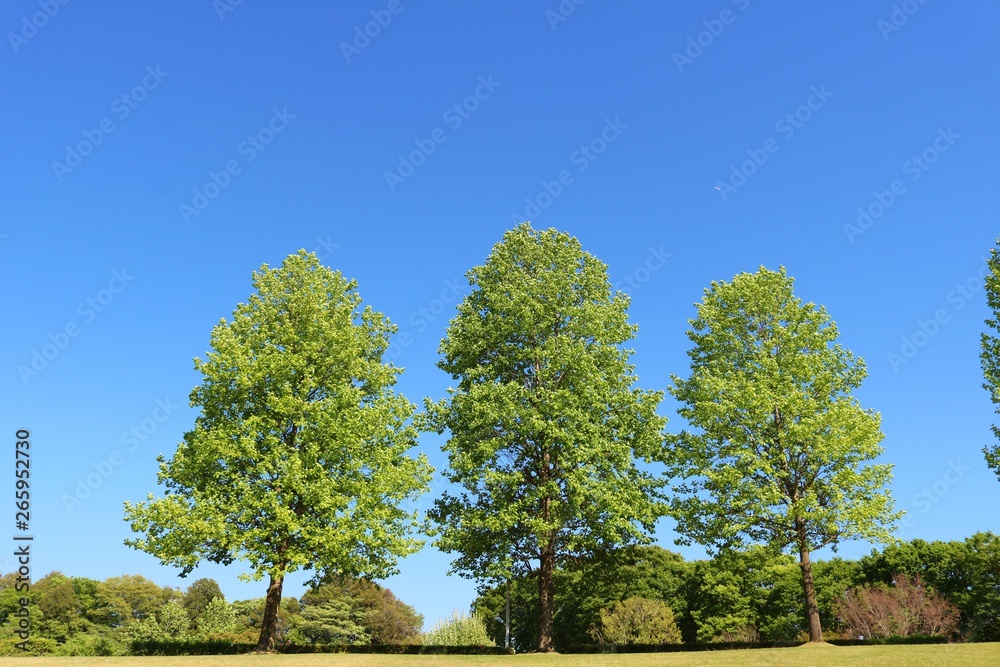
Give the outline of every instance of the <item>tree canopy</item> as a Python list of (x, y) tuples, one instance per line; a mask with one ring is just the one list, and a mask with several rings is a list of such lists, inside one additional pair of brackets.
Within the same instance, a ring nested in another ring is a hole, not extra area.
[[(989, 330), (981, 335), (981, 362), (984, 373), (984, 387), (990, 394), (991, 400), (995, 407), (995, 413), (1000, 414), (1000, 246), (995, 245), (991, 250), (988, 262), (988, 272), (985, 279), (985, 289), (988, 306), (992, 314), (985, 322)], [(983, 448), (987, 464), (1000, 476), (1000, 445), (995, 442)], [(994, 425), (991, 428), (994, 437), (1000, 439), (1000, 426)]]
[(535, 231), (527, 222), (506, 233), (483, 264), (467, 273), (472, 292), (461, 302), (440, 346), (440, 367), (459, 382), (446, 399), (427, 405), (430, 424), (439, 432), (449, 431), (447, 479), (462, 490), (444, 493), (429, 514), (440, 528), (438, 548), (458, 554), (452, 570), (491, 584), (534, 569), (538, 563), (540, 622), (539, 650), (552, 650), (553, 570), (561, 562), (632, 543), (645, 542), (665, 508), (662, 479), (637, 466), (636, 459), (655, 461), (664, 459), (664, 419), (656, 411), (663, 393), (638, 389), (625, 344), (638, 330), (627, 318), (628, 296), (612, 290), (606, 265), (582, 249), (578, 240), (555, 230)]
[(762, 267), (755, 274), (739, 274), (730, 282), (713, 282), (699, 304), (689, 332), (691, 373), (687, 379), (674, 376), (671, 392), (682, 405), (678, 413), (693, 427), (672, 437), (670, 472), (679, 480), (672, 506), (681, 536), (723, 551), (758, 543), (779, 552), (790, 548), (799, 555), (811, 641), (823, 640), (809, 556), (813, 550), (854, 538), (888, 542), (892, 524), (898, 517), (886, 486), (891, 480), (891, 465), (872, 463), (882, 452), (879, 414), (862, 408), (852, 395), (867, 375), (863, 361), (837, 343), (838, 329), (823, 307), (803, 302), (793, 294), (793, 281), (782, 268), (775, 272)]
[(239, 560), (248, 564), (244, 579), (270, 579), (258, 650), (271, 650), (284, 575), (301, 569), (315, 571), (317, 579), (328, 573), (349, 573), (381, 578), (394, 572), (397, 559), (418, 549), (421, 542), (410, 535), (418, 525), (416, 515), (398, 506), (427, 490), (432, 471), (424, 456), (408, 457), (418, 435), (411, 421), (416, 406), (392, 389), (401, 370), (381, 361), (395, 327), (384, 315), (362, 305), (354, 282), (321, 265), (315, 255), (300, 250), (276, 269), (265, 266), (253, 274), (254, 293), (236, 308), (231, 321), (222, 320), (211, 332), (212, 351), (194, 364), (204, 379), (189, 398), (201, 412), (170, 460), (160, 457), (159, 482), (167, 488), (165, 496), (125, 506), (125, 517), (138, 537), (125, 542), (189, 573), (203, 560), (226, 564)]

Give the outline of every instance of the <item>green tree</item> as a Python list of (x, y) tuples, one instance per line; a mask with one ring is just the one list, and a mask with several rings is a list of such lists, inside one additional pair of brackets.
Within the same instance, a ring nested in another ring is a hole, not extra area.
[(319, 644), (365, 644), (371, 642), (371, 637), (360, 623), (365, 613), (353, 606), (349, 597), (330, 600), (317, 605), (303, 606), (293, 631), (310, 643)]
[(318, 587), (312, 588), (302, 596), (301, 601), (304, 606), (321, 604), (325, 602), (343, 598), (349, 599), (353, 607), (360, 611), (359, 621), (374, 644), (400, 644), (411, 643), (419, 639), (423, 623), (423, 617), (410, 606), (402, 602), (388, 589), (368, 580), (349, 576), (339, 575)]
[(460, 383), (444, 401), (428, 404), (429, 423), (438, 433), (451, 432), (444, 449), (449, 455), (448, 481), (462, 488), (457, 496), (447, 491), (428, 514), (441, 528), (437, 546), (445, 552), (458, 553), (451, 570), (489, 584), (532, 571), (538, 562), (539, 651), (553, 651), (554, 573), (559, 563), (626, 544), (647, 541), (657, 519), (666, 511), (661, 493), (665, 482), (636, 466), (635, 457), (648, 461), (664, 459), (664, 419), (655, 412), (663, 394), (631, 388), (636, 379), (628, 361), (632, 351), (621, 348), (638, 330), (627, 320), (628, 296), (612, 290), (606, 266), (581, 248), (578, 240), (556, 230), (534, 231), (527, 222), (506, 233), (484, 264), (467, 273), (473, 291), (462, 301), (439, 348), (443, 358), (438, 365)]
[(197, 629), (199, 636), (206, 639), (216, 634), (234, 632), (237, 627), (236, 613), (232, 606), (221, 597), (216, 597), (209, 602), (198, 619)]
[(277, 270), (265, 265), (253, 275), (254, 295), (236, 308), (231, 322), (222, 321), (211, 331), (212, 352), (194, 362), (204, 379), (191, 393), (191, 404), (201, 412), (169, 462), (160, 457), (159, 483), (166, 485), (166, 496), (125, 506), (125, 517), (138, 537), (125, 542), (189, 573), (203, 560), (225, 564), (245, 560), (251, 572), (240, 575), (247, 580), (270, 578), (257, 651), (272, 651), (284, 576), (299, 570), (360, 574), (377, 578), (394, 574), (397, 558), (416, 551), (422, 542), (410, 537), (418, 518), (398, 505), (427, 490), (432, 471), (425, 457), (411, 458), (405, 453), (416, 444), (417, 432), (410, 422), (415, 406), (392, 390), (401, 369), (381, 362), (395, 328), (384, 316), (368, 307), (361, 311), (355, 283), (321, 265), (314, 254), (302, 251), (287, 258)]
[(176, 600), (172, 600), (163, 606), (160, 610), (158, 617), (159, 624), (166, 636), (172, 640), (183, 640), (187, 639), (190, 622), (189, 616), (181, 603)]
[(185, 592), (182, 603), (189, 616), (192, 627), (197, 627), (199, 619), (213, 600), (221, 597), (224, 601), (224, 596), (217, 582), (209, 578), (201, 578), (192, 583)]
[(675, 622), (671, 607), (664, 601), (638, 597), (632, 597), (623, 601), (619, 601), (609, 610), (602, 610), (600, 627), (597, 632), (601, 643), (618, 645), (633, 644), (660, 644), (681, 642), (681, 634)]
[(121, 628), (136, 620), (156, 617), (162, 606), (179, 595), (179, 591), (169, 588), (164, 588), (140, 575), (125, 575), (109, 578), (99, 584), (94, 594), (96, 608), (92, 614), (100, 624), (115, 628)]
[(789, 549), (798, 554), (810, 641), (822, 641), (823, 636), (810, 555), (814, 550), (852, 538), (889, 541), (891, 525), (898, 517), (886, 486), (891, 479), (891, 465), (870, 463), (882, 453), (879, 414), (861, 408), (850, 392), (858, 388), (867, 374), (863, 361), (836, 343), (838, 331), (824, 308), (802, 302), (793, 293), (793, 281), (782, 268), (776, 273), (762, 267), (756, 274), (740, 274), (729, 283), (714, 281), (699, 304), (688, 335), (693, 344), (691, 376), (687, 380), (674, 376), (671, 392), (683, 405), (679, 412), (694, 429), (672, 437), (670, 472), (680, 480), (672, 508), (684, 541), (696, 541), (716, 550), (733, 550), (748, 544), (761, 544), (777, 552)]
[[(981, 334), (981, 351), (980, 358), (985, 380), (983, 386), (989, 393), (995, 408), (995, 413), (1000, 414), (1000, 238), (990, 252), (990, 257), (987, 262), (988, 270), (984, 284), (988, 308), (992, 314), (985, 322), (988, 328), (987, 332)], [(987, 464), (1000, 476), (1000, 444), (994, 443), (983, 448)], [(994, 425), (991, 428), (994, 437), (1000, 439), (1000, 426)]]

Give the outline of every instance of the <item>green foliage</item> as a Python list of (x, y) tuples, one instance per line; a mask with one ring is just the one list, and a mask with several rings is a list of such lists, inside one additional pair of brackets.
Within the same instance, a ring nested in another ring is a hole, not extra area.
[[(259, 635), (263, 622), (266, 605), (266, 599), (262, 597), (246, 600), (238, 600), (230, 604), (237, 620), (237, 629), (234, 634), (252, 638), (243, 640), (248, 641)], [(276, 643), (284, 642), (287, 634), (300, 610), (300, 606), (295, 598), (284, 598), (278, 610), (274, 638)]]
[(664, 601), (638, 597), (632, 597), (622, 601), (617, 602), (611, 610), (602, 610), (600, 626), (596, 633), (600, 643), (619, 645), (628, 644), (660, 644), (681, 642), (681, 634), (675, 622), (673, 613), (669, 605)]
[(12, 637), (2, 637), (0, 640), (0, 656), (8, 657), (37, 656), (51, 655), (57, 650), (58, 644), (55, 640), (42, 637), (32, 637), (27, 640), (23, 640)]
[(370, 643), (371, 637), (360, 623), (361, 619), (365, 614), (354, 607), (348, 597), (330, 600), (319, 604), (304, 606), (288, 638), (294, 643), (333, 644), (361, 644)]
[(225, 633), (234, 632), (238, 627), (236, 613), (233, 607), (221, 597), (216, 597), (209, 602), (198, 619), (197, 626), (197, 634), (199, 638), (206, 639)]
[(889, 584), (897, 573), (914, 577), (919, 576), (932, 589), (942, 594), (960, 609), (960, 632), (972, 641), (1000, 641), (1000, 537), (989, 532), (976, 534), (962, 542), (928, 542), (918, 539), (904, 543), (894, 544), (861, 559), (859, 564), (865, 582)]
[[(981, 349), (980, 360), (984, 375), (984, 387), (990, 394), (991, 400), (995, 407), (995, 413), (1000, 414), (1000, 238), (990, 252), (990, 257), (987, 263), (989, 270), (985, 278), (985, 288), (987, 304), (991, 314), (985, 322), (988, 328), (981, 336)], [(1000, 444), (986, 445), (983, 450), (988, 465), (1000, 476)], [(991, 428), (994, 437), (1000, 439), (1000, 427), (994, 424)]]
[[(678, 412), (699, 432), (685, 431), (673, 438), (672, 471), (684, 480), (674, 507), (681, 533), (690, 540), (723, 549), (758, 542), (778, 550), (802, 546), (810, 551), (851, 538), (890, 541), (890, 526), (897, 517), (885, 485), (891, 480), (891, 465), (867, 463), (882, 453), (879, 414), (861, 408), (849, 392), (859, 387), (866, 374), (864, 362), (835, 342), (839, 332), (823, 308), (794, 297), (791, 280), (782, 269), (775, 273), (762, 268), (755, 274), (740, 274), (729, 283), (713, 282), (690, 323), (692, 374), (687, 380), (674, 376), (671, 392), (684, 406)], [(795, 528), (799, 519), (805, 524), (801, 536)]]
[(302, 605), (313, 605), (341, 598), (349, 599), (351, 606), (360, 612), (358, 622), (371, 637), (372, 644), (392, 644), (411, 643), (420, 639), (423, 618), (411, 606), (402, 602), (388, 589), (368, 580), (347, 576), (337, 576), (331, 578), (325, 583), (306, 592), (301, 599)]
[(537, 560), (540, 577), (541, 649), (551, 648), (550, 623), (553, 606), (552, 571), (558, 564), (628, 544), (646, 542), (665, 509), (663, 480), (636, 466), (636, 457), (649, 462), (664, 459), (664, 419), (655, 412), (663, 394), (633, 388), (636, 379), (629, 361), (631, 351), (622, 347), (638, 329), (627, 321), (628, 296), (612, 290), (606, 266), (581, 248), (578, 240), (555, 230), (535, 231), (526, 223), (505, 234), (485, 262), (467, 273), (473, 291), (460, 303), (439, 349), (444, 358), (437, 364), (459, 382), (444, 401), (426, 404), (430, 428), (451, 434), (444, 447), (450, 459), (445, 478), (462, 489), (457, 495), (446, 491), (429, 513), (440, 529), (437, 547), (456, 554), (452, 571), (490, 584), (531, 572)]
[(180, 602), (176, 600), (172, 600), (161, 608), (158, 618), (160, 626), (167, 637), (177, 640), (183, 640), (187, 638), (190, 622), (189, 616)]
[(456, 610), (449, 620), (439, 620), (431, 630), (423, 635), (423, 645), (428, 646), (495, 646), (495, 642), (490, 636), (481, 617), (477, 613), (467, 614), (461, 614)]
[(161, 641), (171, 639), (159, 624), (155, 617), (150, 616), (145, 618), (133, 620), (124, 629), (124, 637), (127, 642), (144, 642)]
[(224, 600), (224, 596), (217, 582), (208, 578), (202, 578), (193, 582), (185, 591), (182, 603), (189, 616), (192, 627), (197, 627), (199, 620), (206, 609), (213, 600), (220, 598)]
[[(201, 410), (193, 429), (186, 433), (171, 460), (160, 459), (159, 482), (167, 487), (165, 497), (125, 505), (125, 517), (138, 537), (125, 542), (189, 573), (203, 560), (226, 564), (239, 560), (248, 562), (250, 581), (267, 577), (278, 588), (286, 574), (300, 569), (381, 577), (394, 573), (397, 558), (415, 552), (422, 544), (410, 534), (418, 526), (416, 513), (404, 511), (399, 505), (427, 490), (432, 471), (424, 456), (411, 458), (405, 453), (416, 444), (417, 433), (410, 421), (416, 407), (392, 389), (401, 370), (381, 360), (396, 326), (369, 307), (361, 310), (355, 283), (321, 265), (314, 254), (303, 251), (288, 257), (278, 270), (265, 265), (253, 275), (254, 295), (236, 308), (231, 322), (222, 321), (212, 330), (210, 354), (194, 362), (204, 381), (191, 392), (191, 404)], [(273, 607), (262, 627), (261, 641), (268, 646)]]
[[(555, 586), (559, 593), (555, 601), (554, 643), (560, 647), (592, 644), (599, 641), (592, 631), (600, 624), (601, 611), (613, 606), (615, 602), (635, 596), (667, 601), (678, 620), (688, 611), (684, 591), (696, 564), (685, 562), (681, 556), (657, 546), (632, 546), (602, 554), (599, 558), (581, 559), (568, 563), (555, 572)], [(511, 613), (511, 646), (520, 651), (529, 651), (538, 646), (539, 623), (537, 574), (513, 578), (510, 583)], [(473, 610), (481, 615), (491, 637), (499, 644), (503, 644), (506, 583), (483, 590), (473, 604)]]
[(179, 594), (175, 590), (161, 587), (139, 575), (125, 575), (118, 577), (112, 577), (99, 584), (94, 594), (94, 601), (96, 605), (93, 615), (97, 623), (114, 627), (123, 627), (133, 621), (153, 617), (165, 603), (176, 598)]
[(683, 407), (678, 411), (694, 429), (672, 437), (670, 472), (680, 481), (671, 507), (684, 542), (696, 541), (722, 553), (757, 543), (777, 553), (790, 548), (800, 555), (810, 635), (814, 641), (822, 638), (809, 557), (811, 551), (852, 538), (890, 542), (892, 524), (899, 517), (886, 486), (891, 480), (891, 465), (870, 463), (882, 453), (879, 414), (862, 408), (851, 394), (867, 376), (864, 362), (837, 343), (838, 329), (823, 308), (799, 300), (783, 267), (776, 273), (762, 267), (756, 274), (739, 274), (729, 283), (714, 281), (697, 307), (697, 317), (690, 320), (691, 374), (687, 380), (674, 376), (671, 392)]
[(122, 656), (128, 654), (128, 646), (121, 640), (120, 633), (96, 625), (85, 632), (78, 633), (66, 642), (58, 646), (54, 651), (54, 655), (67, 656)]

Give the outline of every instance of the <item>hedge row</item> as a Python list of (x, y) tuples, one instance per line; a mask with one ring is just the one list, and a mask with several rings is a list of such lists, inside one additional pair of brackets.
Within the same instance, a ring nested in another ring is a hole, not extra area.
[[(417, 654), (488, 655), (508, 655), (514, 653), (513, 649), (490, 646), (391, 645), (346, 645), (338, 644), (316, 645), (297, 645), (289, 644), (276, 647), (279, 653), (340, 653), (413, 655)], [(254, 650), (256, 644), (242, 644), (220, 641), (146, 641), (131, 643), (130, 648), (131, 655), (142, 656), (228, 655), (247, 654)]]
[[(561, 653), (634, 653), (710, 651), (744, 649), (789, 648), (801, 646), (805, 642), (782, 642), (728, 642), (661, 644), (632, 644), (620, 645), (600, 644), (559, 647)], [(924, 635), (890, 637), (885, 639), (868, 639), (862, 640), (836, 639), (828, 640), (828, 643), (839, 646), (853, 646), (897, 644), (942, 644), (948, 641), (946, 637)]]
[[(510, 655), (514, 653), (513, 649), (490, 646), (389, 645), (294, 645), (290, 644), (278, 647), (278, 652), (291, 654), (302, 653), (337, 653), (414, 655), (418, 654), (453, 655)], [(801, 646), (803, 642), (715, 642), (711, 643), (672, 644), (633, 644), (619, 645), (601, 644), (560, 647), (560, 652), (581, 654), (715, 651), (722, 650), (780, 648)], [(255, 648), (255, 644), (238, 644), (221, 641), (149, 641), (131, 643), (131, 655), (152, 656), (220, 655), (248, 654)], [(834, 639), (827, 642), (839, 646), (846, 646), (916, 644), (938, 644), (947, 643), (946, 637), (923, 635), (860, 640)]]

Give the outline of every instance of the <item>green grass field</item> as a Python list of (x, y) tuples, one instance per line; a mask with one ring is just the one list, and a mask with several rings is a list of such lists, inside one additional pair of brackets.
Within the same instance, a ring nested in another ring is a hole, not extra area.
[(41, 667), (59, 666), (88, 667), (100, 665), (147, 665), (151, 667), (180, 667), (189, 665), (211, 667), (260, 667), (264, 666), (287, 667), (391, 667), (409, 665), (436, 667), (467, 665), (506, 665), (510, 667), (545, 664), (553, 667), (616, 666), (641, 667), (655, 665), (683, 667), (894, 667), (902, 666), (925, 667), (994, 667), (1000, 664), (1000, 643), (976, 644), (858, 647), (807, 646), (794, 648), (680, 653), (608, 655), (525, 655), (493, 657), (457, 656), (325, 655), (243, 656), (80, 658), (1, 658), (2, 665)]

